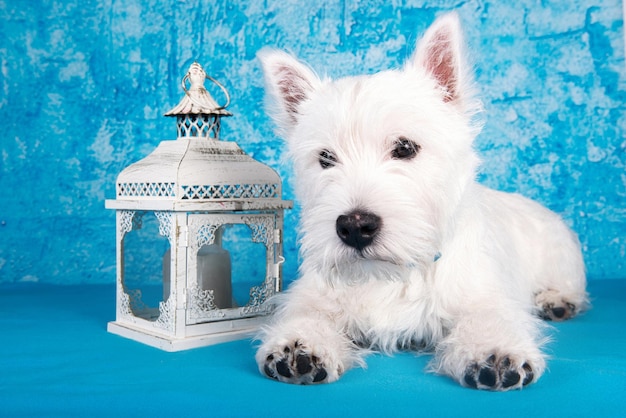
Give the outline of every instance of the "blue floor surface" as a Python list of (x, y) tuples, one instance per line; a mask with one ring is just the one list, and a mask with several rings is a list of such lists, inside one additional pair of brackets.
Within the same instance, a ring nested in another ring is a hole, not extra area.
[(449, 416), (478, 417), (626, 417), (626, 280), (591, 281), (589, 287), (595, 307), (585, 315), (568, 322), (553, 325), (549, 369), (538, 383), (520, 391), (501, 393), (484, 392), (462, 388), (448, 378), (423, 372), (430, 357), (403, 353), (393, 356), (373, 355), (367, 358), (368, 368), (350, 370), (336, 383), (328, 385), (296, 386), (278, 383), (262, 377), (255, 368), (253, 343), (241, 341), (176, 353), (167, 353), (106, 332), (106, 323), (114, 318), (114, 286), (86, 286), (0, 285), (0, 416), (12, 417), (101, 416), (239, 417), (258, 416), (286, 417), (369, 416), (393, 417), (412, 416), (445, 417)]

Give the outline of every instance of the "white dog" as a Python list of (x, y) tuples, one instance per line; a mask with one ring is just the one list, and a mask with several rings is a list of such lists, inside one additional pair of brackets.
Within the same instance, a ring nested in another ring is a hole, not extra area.
[(285, 382), (304, 384), (336, 381), (348, 368), (363, 364), (363, 355), (371, 350), (390, 352), (400, 349), (432, 350), (431, 370), (449, 376), (467, 387), (494, 390), (518, 389), (539, 379), (545, 368), (541, 317), (556, 320), (568, 319), (588, 306), (584, 266), (578, 240), (557, 215), (522, 196), (493, 191), (474, 182), (478, 159), (471, 144), (479, 129), (472, 121), (481, 104), (472, 96), (470, 71), (466, 68), (458, 17), (450, 13), (434, 22), (420, 42), (413, 57), (402, 69), (336, 80), (322, 79), (290, 55), (276, 51), (260, 53), (270, 97), (275, 101), (274, 117), (289, 146), (297, 180), (297, 196), (302, 205), (301, 236), (302, 257), (301, 276), (277, 301), (277, 311), (260, 335), (261, 344), (256, 357), (260, 371), (271, 378)]

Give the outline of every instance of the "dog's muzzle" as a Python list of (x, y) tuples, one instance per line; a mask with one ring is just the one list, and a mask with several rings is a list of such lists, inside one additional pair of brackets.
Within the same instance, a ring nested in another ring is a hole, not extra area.
[(361, 211), (354, 211), (346, 215), (339, 216), (336, 221), (336, 232), (340, 239), (347, 245), (361, 251), (373, 242), (380, 230), (382, 225), (382, 219), (378, 216), (372, 213)]

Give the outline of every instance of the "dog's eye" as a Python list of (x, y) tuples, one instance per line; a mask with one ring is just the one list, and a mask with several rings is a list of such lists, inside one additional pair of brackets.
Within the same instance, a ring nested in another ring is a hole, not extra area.
[(395, 142), (394, 147), (391, 153), (392, 158), (397, 159), (412, 159), (419, 151), (421, 147), (417, 144), (411, 140), (405, 137), (399, 137), (397, 141)]
[(319, 152), (319, 162), (322, 168), (325, 169), (329, 168), (336, 165), (337, 161), (336, 155), (331, 151), (327, 149), (325, 149)]

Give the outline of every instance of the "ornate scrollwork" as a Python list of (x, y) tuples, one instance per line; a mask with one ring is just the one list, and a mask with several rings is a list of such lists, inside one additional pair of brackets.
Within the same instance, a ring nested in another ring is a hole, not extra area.
[(159, 302), (159, 315), (154, 324), (157, 327), (169, 331), (173, 332), (175, 327), (174, 308), (174, 298), (170, 297), (164, 302)]
[(224, 313), (219, 310), (215, 303), (214, 296), (214, 292), (212, 289), (204, 290), (196, 286), (188, 288), (187, 292), (188, 296), (188, 305), (187, 309), (189, 314), (189, 319), (212, 319), (224, 317)]
[[(272, 184), (243, 184), (191, 185), (182, 185), (181, 188), (183, 192), (182, 200), (200, 200), (204, 199), (213, 200), (236, 199), (262, 199), (275, 198), (279, 197), (279, 186), (276, 182)], [(242, 160), (246, 160), (245, 156)]]
[(132, 307), (132, 303), (133, 297), (132, 297), (122, 289), (123, 290), (118, 290), (119, 299), (120, 313), (127, 319), (134, 318)]
[(175, 183), (117, 183), (117, 197), (131, 197), (135, 196), (148, 197), (162, 197), (166, 198), (175, 196)]
[(263, 243), (268, 248), (272, 245), (275, 221), (272, 217), (264, 216), (246, 216), (241, 218), (252, 231), (252, 241), (256, 243)]
[[(136, 211), (123, 210), (119, 212), (120, 214), (120, 231), (122, 236), (134, 229), (135, 225), (134, 216)], [(139, 223), (140, 226), (140, 220)]]
[(217, 230), (220, 226), (219, 224), (204, 224), (198, 229), (196, 237), (196, 244), (197, 248), (201, 248), (205, 245), (212, 245), (215, 241), (215, 234)]
[(252, 287), (250, 291), (250, 299), (247, 305), (241, 308), (242, 313), (247, 315), (250, 314), (257, 314), (266, 313), (271, 311), (272, 307), (266, 304), (268, 299), (275, 294), (273, 287), (266, 281), (261, 285)]
[(168, 238), (171, 247), (173, 245), (172, 228), (172, 212), (162, 211), (156, 211), (154, 213), (159, 222), (159, 234), (167, 238)]

